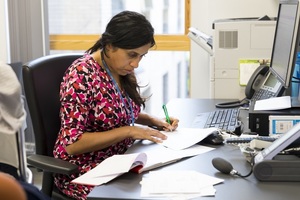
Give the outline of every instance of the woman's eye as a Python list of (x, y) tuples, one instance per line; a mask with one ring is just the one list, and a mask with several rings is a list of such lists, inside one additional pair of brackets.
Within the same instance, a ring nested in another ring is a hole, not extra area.
[(138, 57), (137, 56), (137, 54), (135, 53), (129, 53), (129, 57), (132, 58)]
[(146, 54), (141, 55), (137, 53), (133, 52), (132, 53), (128, 53), (128, 56), (131, 58), (138, 58), (139, 56), (140, 59), (146, 56)]

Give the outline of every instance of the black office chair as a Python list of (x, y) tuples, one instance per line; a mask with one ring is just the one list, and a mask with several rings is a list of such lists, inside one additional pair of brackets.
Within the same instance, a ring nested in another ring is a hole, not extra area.
[(78, 167), (68, 162), (53, 157), (53, 149), (60, 127), (60, 123), (59, 112), (60, 108), (59, 93), (60, 84), (67, 67), (71, 65), (72, 62), (84, 54), (60, 54), (56, 55), (45, 56), (34, 60), (24, 65), (22, 71), (25, 95), (32, 121), (35, 139), (36, 155), (32, 155), (27, 158), (27, 163), (43, 171), (42, 192), (55, 199), (69, 199), (58, 191), (54, 184), (53, 173), (68, 174), (68, 175), (78, 171)]

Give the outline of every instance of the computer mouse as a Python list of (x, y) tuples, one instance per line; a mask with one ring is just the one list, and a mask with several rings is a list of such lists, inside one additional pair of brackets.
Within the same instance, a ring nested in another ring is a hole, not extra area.
[(218, 131), (215, 131), (213, 132), (200, 142), (202, 143), (216, 145), (220, 145), (224, 144), (224, 140), (222, 136)]

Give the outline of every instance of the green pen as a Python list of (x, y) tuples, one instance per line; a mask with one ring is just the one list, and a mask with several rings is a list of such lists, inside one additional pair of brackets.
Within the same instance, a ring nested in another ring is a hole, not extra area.
[(170, 125), (171, 123), (168, 113), (166, 105), (164, 104), (162, 107), (164, 111), (166, 119), (166, 120)]

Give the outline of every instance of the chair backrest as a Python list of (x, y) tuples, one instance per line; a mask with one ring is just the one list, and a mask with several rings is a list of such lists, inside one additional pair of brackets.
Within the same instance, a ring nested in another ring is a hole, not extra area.
[(27, 102), (32, 122), (35, 139), (36, 153), (42, 155), (53, 156), (53, 149), (60, 127), (60, 123), (59, 112), (60, 108), (59, 91), (61, 81), (66, 70), (72, 63), (75, 60), (84, 54), (72, 53), (70, 54), (63, 54), (51, 55), (38, 58), (23, 65), (22, 72), (25, 95)]

